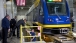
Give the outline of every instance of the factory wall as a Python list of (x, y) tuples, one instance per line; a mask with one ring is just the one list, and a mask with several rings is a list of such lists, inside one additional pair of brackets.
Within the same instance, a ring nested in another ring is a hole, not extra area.
[(26, 10), (20, 9), (22, 10), (17, 11), (17, 15), (26, 15), (24, 14), (28, 11)]
[(27, 16), (27, 23), (30, 25), (34, 25), (32, 24), (33, 22), (33, 16), (34, 12), (32, 10)]
[[(17, 13), (16, 11), (17, 11), (16, 7), (13, 5), (12, 9), (13, 7), (13, 15), (11, 11), (11, 6), (10, 2), (11, 1), (7, 2), (4, 0), (0, 0), (0, 29), (2, 29), (1, 26), (1, 21), (4, 17), (6, 14), (6, 13), (9, 14), (12, 19)], [(7, 8), (6, 6), (7, 4)], [(6, 12), (6, 11), (7, 11), (8, 12)]]
[(24, 20), (26, 18), (27, 20), (27, 16), (24, 14), (28, 11), (26, 10), (20, 9), (22, 10), (17, 11), (17, 18), (18, 20), (17, 21), (23, 18)]
[(17, 8), (14, 4), (13, 2), (9, 1), (6, 2), (7, 8), (7, 14), (10, 15), (10, 18), (14, 18), (17, 14)]
[(25, 19), (27, 17), (24, 15), (17, 15), (17, 21), (19, 21), (21, 19)]
[(5, 10), (4, 5), (3, 7), (4, 1), (2, 0), (0, 0), (0, 30), (1, 28), (1, 21), (2, 19), (5, 15)]

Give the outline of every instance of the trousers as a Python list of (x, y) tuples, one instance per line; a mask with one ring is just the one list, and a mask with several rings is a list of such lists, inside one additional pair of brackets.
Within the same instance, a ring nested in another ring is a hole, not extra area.
[(7, 28), (2, 28), (2, 37), (3, 35), (2, 40), (3, 38), (2, 43), (7, 43), (7, 42), (8, 30)]
[(17, 30), (17, 37), (21, 37), (19, 36), (20, 32), (20, 26), (15, 26), (11, 32), (9, 36), (11, 37), (12, 36), (14, 31), (15, 31), (16, 28)]

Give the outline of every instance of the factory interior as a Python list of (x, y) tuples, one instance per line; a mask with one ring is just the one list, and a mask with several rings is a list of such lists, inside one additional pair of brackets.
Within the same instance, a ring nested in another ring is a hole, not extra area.
[[(16, 36), (13, 36), (9, 37), (10, 33), (11, 35), (11, 31), (7, 33), (9, 34), (8, 35), (7, 42), (10, 43), (76, 43), (76, 0), (0, 0), (0, 16), (1, 14), (0, 19), (0, 36), (1, 40), (0, 38), (0, 43), (2, 43), (2, 39), (3, 40), (1, 36), (3, 35), (2, 32), (2, 28), (3, 30), (1, 23), (2, 25), (2, 19), (8, 14), (10, 16), (10, 20), (16, 17), (16, 24), (20, 24), (19, 27), (19, 34), (20, 38), (17, 38), (17, 32), (18, 32), (16, 28), (15, 31), (14, 29)], [(25, 24), (23, 27), (23, 24), (17, 23), (19, 20), (25, 20)], [(14, 26), (16, 26), (15, 24)]]

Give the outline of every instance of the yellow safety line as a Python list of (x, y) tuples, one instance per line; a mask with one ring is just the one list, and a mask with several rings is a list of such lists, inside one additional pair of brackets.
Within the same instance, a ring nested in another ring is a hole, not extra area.
[(62, 27), (71, 27), (71, 24), (64, 24), (60, 25), (43, 25), (44, 28), (49, 27), (53, 28)]
[(64, 24), (52, 25), (53, 24), (49, 25), (44, 25), (38, 22), (34, 22), (39, 26), (42, 26), (44, 28), (55, 28), (66, 27), (71, 27), (71, 24)]

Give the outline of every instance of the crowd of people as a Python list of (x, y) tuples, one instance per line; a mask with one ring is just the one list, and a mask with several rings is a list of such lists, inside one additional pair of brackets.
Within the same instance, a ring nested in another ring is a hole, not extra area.
[[(10, 43), (8, 42), (7, 41), (7, 37), (8, 39), (10, 37), (13, 36), (17, 36), (17, 38), (20, 38), (19, 29), (20, 31), (20, 25), (25, 26), (26, 22), (26, 19), (21, 19), (17, 21), (17, 17), (16, 16), (13, 18), (11, 20), (9, 15), (6, 15), (2, 20), (2, 25), (1, 23), (2, 29), (2, 43)], [(23, 29), (23, 33), (25, 36), (25, 31), (27, 31), (31, 36), (35, 36), (35, 32), (33, 28), (31, 31), (28, 31), (26, 28), (24, 31)], [(31, 40), (32, 41), (36, 41), (36, 37), (32, 37)], [(15, 34), (16, 32), (15, 31), (17, 28), (17, 35)], [(7, 34), (10, 33), (9, 36), (9, 37), (7, 36), (9, 35)]]
[(1, 23), (2, 29), (2, 43), (8, 43), (10, 42), (7, 42), (8, 34), (8, 32), (9, 34), (10, 32), (9, 37), (14, 36), (16, 36), (15, 31), (17, 28), (17, 38), (20, 38), (19, 33), (20, 25), (24, 26), (26, 21), (26, 19), (22, 19), (18, 21), (17, 21), (16, 17), (17, 19), (16, 15), (15, 18), (12, 19), (11, 20), (9, 15), (6, 15), (2, 20), (2, 25)]

